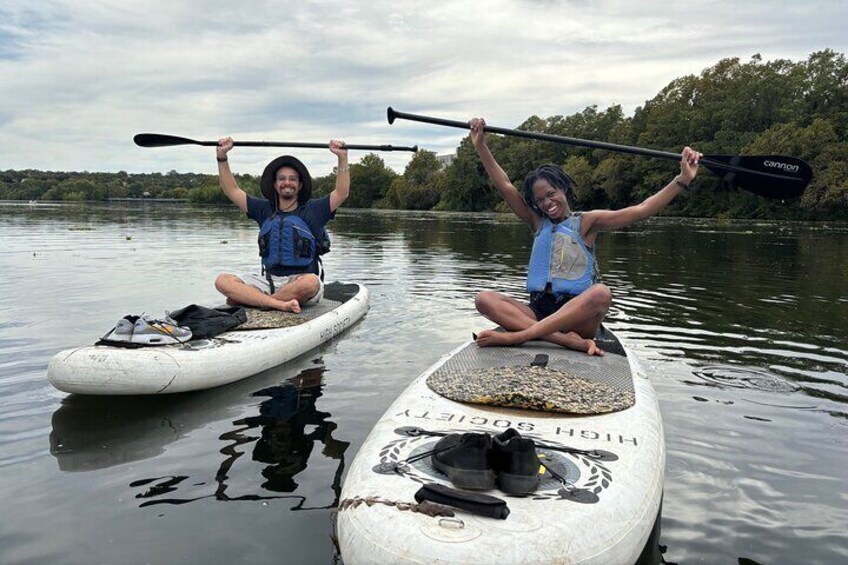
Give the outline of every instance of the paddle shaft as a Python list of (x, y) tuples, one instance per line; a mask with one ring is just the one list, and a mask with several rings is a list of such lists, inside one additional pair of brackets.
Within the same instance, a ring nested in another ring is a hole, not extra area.
[[(682, 155), (676, 153), (642, 148), (543, 133), (532, 132), (486, 125), (484, 131), (508, 136), (580, 146), (584, 147), (658, 158), (676, 161), (680, 161)], [(470, 129), (469, 123), (455, 120), (451, 120), (396, 111), (389, 106), (387, 113), (390, 125), (397, 118), (463, 129)], [(793, 181), (797, 178), (780, 174), (761, 171), (756, 171), (712, 159), (708, 156), (703, 156), (700, 161), (706, 168), (732, 172), (749, 173), (753, 172), (760, 176)]]
[[(163, 147), (189, 144), (214, 147), (219, 145), (217, 141), (200, 141), (182, 137), (163, 134), (147, 133), (134, 135), (134, 140), (137, 145), (144, 147)], [(279, 147), (302, 148), (329, 148), (329, 143), (299, 142), (273, 141), (234, 141), (233, 146), (252, 147)], [(406, 151), (417, 152), (418, 146), (369, 145), (365, 144), (345, 144), (344, 148), (351, 150), (394, 151)]]
[[(532, 132), (486, 125), (484, 131), (508, 136), (547, 141), (564, 144), (568, 144), (593, 148), (655, 157), (679, 161), (682, 155), (674, 153), (620, 145), (604, 142), (594, 141), (542, 133)], [(413, 114), (397, 111), (389, 107), (389, 124), (393, 123), (394, 119), (398, 118), (462, 129), (470, 129), (469, 123), (460, 121)]]
[[(255, 141), (234, 141), (233, 146), (254, 147), (279, 147), (302, 148), (321, 148), (326, 149), (330, 146), (326, 143), (300, 142), (277, 142)], [(407, 147), (387, 145), (347, 144), (343, 148), (351, 150), (368, 150), (391, 151), (417, 151), (417, 147)], [(204, 141), (197, 144), (207, 146), (218, 146), (217, 142)]]

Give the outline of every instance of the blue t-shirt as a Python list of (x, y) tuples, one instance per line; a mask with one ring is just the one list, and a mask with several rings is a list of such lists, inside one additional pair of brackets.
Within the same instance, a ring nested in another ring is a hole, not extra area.
[[(298, 206), (293, 212), (280, 213), (284, 216), (291, 214), (295, 214), (299, 216), (305, 221), (316, 240), (320, 242), (323, 230), (328, 221), (334, 217), (335, 213), (330, 210), (329, 195), (319, 198), (310, 200)], [(266, 199), (247, 195), (247, 216), (255, 221), (261, 227), (265, 220), (271, 217), (274, 213), (271, 203)], [(318, 258), (308, 266), (301, 268), (289, 268), (279, 267), (268, 269), (269, 273), (274, 276), (282, 276), (300, 273), (310, 273), (319, 274)]]

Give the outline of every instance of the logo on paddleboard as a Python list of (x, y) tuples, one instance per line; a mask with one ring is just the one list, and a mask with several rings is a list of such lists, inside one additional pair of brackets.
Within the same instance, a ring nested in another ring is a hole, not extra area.
[[(536, 452), (542, 464), (539, 470), (539, 486), (532, 496), (532, 500), (565, 500), (586, 504), (598, 503), (604, 490), (613, 482), (613, 474), (607, 463), (618, 460), (618, 456), (607, 450), (580, 450), (558, 443), (524, 434), (536, 443)], [(432, 466), (430, 456), (437, 442), (452, 431), (434, 432), (415, 427), (402, 427), (394, 431), (401, 437), (388, 443), (379, 452), (379, 462), (371, 469), (378, 474), (396, 474), (422, 484), (437, 483), (451, 486), (447, 476)], [(455, 433), (465, 433), (473, 430), (463, 429)]]

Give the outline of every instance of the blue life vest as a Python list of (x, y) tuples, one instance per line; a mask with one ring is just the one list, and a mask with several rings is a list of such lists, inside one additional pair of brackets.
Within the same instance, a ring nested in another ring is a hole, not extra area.
[(558, 296), (563, 294), (578, 295), (586, 290), (597, 281), (596, 262), (593, 251), (588, 248), (583, 240), (581, 233), (581, 214), (572, 214), (558, 224), (554, 224), (546, 217), (542, 217), (539, 229), (535, 235), (528, 272), (527, 285), (528, 292), (544, 292), (549, 283), (553, 293)]
[(279, 272), (281, 269), (291, 273), (306, 272), (312, 263), (318, 259), (320, 253), (329, 251), (329, 240), (326, 236), (326, 231), (323, 231), (321, 241), (317, 240), (305, 220), (296, 214), (282, 215), (278, 213), (265, 220), (261, 225), (258, 239), (260, 255), (262, 259), (263, 271), (267, 271), (269, 268)]

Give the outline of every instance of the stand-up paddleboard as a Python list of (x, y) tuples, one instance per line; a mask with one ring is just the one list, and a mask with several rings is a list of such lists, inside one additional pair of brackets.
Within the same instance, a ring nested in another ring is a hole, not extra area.
[(210, 339), (192, 340), (185, 343), (132, 349), (102, 345), (96, 345), (62, 351), (51, 359), (48, 369), (48, 379), (58, 389), (68, 393), (102, 395), (168, 394), (211, 388), (239, 380), (286, 362), (322, 344), (350, 327), (367, 312), (370, 302), (368, 290), (363, 285), (332, 283), (326, 285), (324, 297), (319, 304), (304, 308), (299, 315), (290, 314), (292, 325), (267, 329), (235, 330), (226, 332)]
[[(609, 331), (602, 332), (599, 345), (608, 352), (604, 357), (593, 357), (537, 341), (511, 348), (479, 348), (471, 341), (452, 352), (418, 378), (405, 390), (376, 424), (355, 459), (343, 485), (337, 520), (338, 536), (342, 557), (347, 565), (366, 563), (567, 563), (632, 564), (639, 558), (657, 519), (663, 487), (665, 454), (663, 429), (655, 391), (640, 366)], [(452, 507), (453, 517), (416, 503), (415, 494), (425, 484), (435, 483), (453, 487), (446, 476), (434, 468), (428, 454), (446, 433), (485, 432), (495, 436), (510, 427), (534, 441), (541, 463), (539, 488), (529, 496), (510, 496), (496, 489), (483, 492), (506, 501), (509, 513), (505, 520), (487, 518)], [(491, 404), (506, 404), (525, 408), (508, 408)]]

